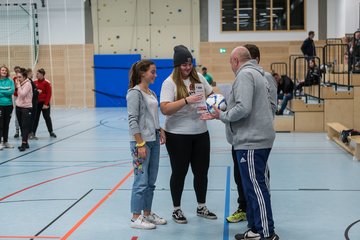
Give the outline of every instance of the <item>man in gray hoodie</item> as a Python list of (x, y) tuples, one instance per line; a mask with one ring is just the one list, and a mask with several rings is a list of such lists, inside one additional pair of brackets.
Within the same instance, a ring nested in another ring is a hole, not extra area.
[(249, 51), (244, 47), (237, 47), (232, 52), (230, 58), (231, 67), (236, 77), (228, 101), (227, 109), (225, 112), (217, 111), (213, 116), (226, 124), (226, 134), (228, 142), (233, 145), (236, 155), (242, 178), (242, 182), (247, 203), (247, 217), (249, 230), (242, 234), (238, 234), (234, 237), (239, 240), (251, 239), (260, 240), (278, 240), (279, 238), (274, 231), (274, 225), (271, 206), (269, 184), (267, 176), (267, 162), (275, 137), (275, 132), (273, 126), (273, 114), (271, 109), (269, 84), (266, 79), (264, 71), (256, 62), (252, 61)]
[[(238, 203), (239, 205), (237, 210), (231, 215), (226, 218), (228, 222), (237, 222), (241, 221), (246, 220), (246, 212), (247, 204), (242, 185), (240, 171), (238, 166), (236, 154), (234, 149), (232, 146), (232, 155), (234, 166), (234, 179), (237, 187), (238, 195)], [(277, 108), (277, 82), (269, 72), (265, 72), (265, 77), (269, 86), (266, 86), (269, 91), (270, 96), (269, 100), (273, 116), (274, 118)], [(249, 51), (252, 60), (249, 62), (256, 64), (260, 64), (260, 50), (256, 45), (252, 44), (247, 44), (243, 46)]]

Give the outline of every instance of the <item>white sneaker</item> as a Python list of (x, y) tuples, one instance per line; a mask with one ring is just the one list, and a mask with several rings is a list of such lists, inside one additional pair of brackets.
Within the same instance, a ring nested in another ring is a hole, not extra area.
[(6, 148), (13, 148), (15, 147), (7, 142), (5, 143), (3, 143), (3, 147)]
[(133, 228), (142, 229), (155, 229), (156, 227), (156, 225), (147, 221), (146, 220), (141, 214), (135, 221), (133, 220), (131, 220), (131, 224), (129, 225)]
[(163, 218), (152, 212), (151, 212), (149, 216), (146, 216), (143, 218), (147, 219), (145, 220), (156, 225), (163, 225), (167, 224), (167, 221)]
[(4, 147), (2, 143), (0, 143), (0, 150), (3, 150)]

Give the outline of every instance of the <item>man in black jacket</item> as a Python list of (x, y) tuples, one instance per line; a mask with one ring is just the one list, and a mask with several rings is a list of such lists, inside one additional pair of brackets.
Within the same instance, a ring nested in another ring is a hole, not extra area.
[(281, 76), (277, 73), (273, 73), (273, 77), (274, 77), (278, 84), (278, 100), (282, 100), (281, 108), (276, 113), (276, 115), (283, 115), (283, 111), (284, 111), (287, 105), (287, 102), (293, 98), (294, 83), (293, 82), (288, 76), (284, 75)]
[(316, 52), (315, 45), (313, 39), (315, 35), (314, 31), (309, 31), (308, 36), (309, 37), (305, 39), (301, 47), (301, 50), (304, 55), (304, 56), (308, 58), (308, 60), (315, 56), (316, 56)]

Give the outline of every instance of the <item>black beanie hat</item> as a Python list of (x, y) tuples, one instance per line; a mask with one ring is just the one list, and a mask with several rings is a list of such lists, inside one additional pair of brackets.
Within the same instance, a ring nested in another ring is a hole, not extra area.
[(188, 62), (192, 62), (193, 58), (189, 50), (183, 45), (179, 45), (174, 47), (174, 58), (173, 56), (174, 67), (175, 67)]

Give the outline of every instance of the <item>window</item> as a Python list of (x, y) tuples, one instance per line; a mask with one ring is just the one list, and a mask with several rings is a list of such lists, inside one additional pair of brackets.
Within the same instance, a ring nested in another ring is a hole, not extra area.
[(304, 0), (290, 0), (290, 29), (293, 30), (299, 30), (304, 29)]
[(238, 16), (239, 20), (239, 30), (242, 31), (252, 31), (253, 29), (254, 24), (253, 9), (253, 1), (239, 1), (239, 12)]
[(273, 30), (287, 30), (288, 28), (287, 19), (287, 1), (281, 0), (273, 0), (273, 8), (272, 6), (273, 13), (273, 17), (272, 21), (273, 25)]
[(222, 4), (222, 30), (225, 31), (237, 31), (237, 0), (231, 0), (229, 1), (223, 1)]
[(221, 12), (222, 14), (222, 31), (268, 31), (291, 30), (305, 30), (305, 0), (221, 0), (222, 6)]
[(257, 0), (256, 3), (256, 30), (270, 30), (271, 12), (270, 4), (270, 0)]

